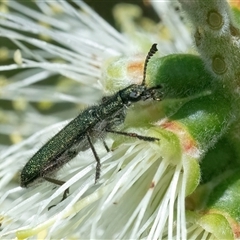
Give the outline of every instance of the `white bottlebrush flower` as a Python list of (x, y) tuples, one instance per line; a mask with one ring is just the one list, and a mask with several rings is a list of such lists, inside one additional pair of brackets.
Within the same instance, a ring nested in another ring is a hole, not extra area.
[[(102, 78), (103, 63), (112, 57), (124, 55), (130, 56), (140, 52), (146, 55), (146, 51), (141, 51), (141, 38), (138, 43), (117, 32), (93, 11), (83, 1), (75, 1), (75, 8), (66, 1), (36, 1), (33, 8), (27, 7), (16, 1), (8, 1), (1, 5), (0, 32), (1, 41), (10, 57), (5, 59), (9, 64), (0, 66), (1, 75), (6, 74), (8, 80), (1, 80), (3, 84), (0, 90), (1, 101), (13, 101), (15, 112), (2, 108), (0, 114), (6, 118), (0, 129), (0, 134), (10, 135), (15, 142), (17, 137), (26, 139), (10, 147), (1, 145), (0, 162), (0, 221), (2, 222), (1, 239), (8, 239), (16, 236), (21, 239), (31, 237), (38, 239), (85, 238), (119, 239), (134, 238), (154, 239), (159, 238), (187, 238), (185, 214), (185, 194), (192, 191), (187, 183), (187, 173), (190, 168), (198, 169), (193, 155), (180, 151), (183, 143), (176, 140), (174, 151), (171, 143), (166, 136), (167, 132), (158, 132), (157, 125), (150, 130), (133, 128), (131, 132), (137, 132), (142, 135), (154, 136), (160, 139), (157, 143), (147, 142), (135, 139), (124, 139), (114, 151), (107, 153), (100, 143), (94, 144), (102, 162), (101, 176), (98, 183), (94, 185), (95, 160), (90, 149), (79, 153), (75, 159), (59, 171), (55, 178), (67, 181), (60, 188), (46, 182), (27, 189), (20, 188), (16, 177), (29, 158), (52, 136), (66, 124), (65, 120), (76, 115), (74, 111), (63, 106), (63, 110), (56, 113), (47, 115), (37, 110), (31, 103), (37, 102), (42, 110), (57, 104), (69, 103), (74, 109), (74, 104), (81, 104), (80, 108), (93, 103), (100, 99), (106, 84)], [(188, 50), (190, 36), (181, 21), (176, 21), (179, 17), (168, 2), (152, 2), (155, 9), (165, 9), (165, 13), (159, 13), (163, 22), (171, 35), (170, 41), (163, 40), (167, 49), (160, 49), (160, 53), (179, 52)], [(149, 46), (154, 42), (162, 43), (162, 39), (152, 33), (149, 37)], [(70, 196), (60, 203), (63, 192), (70, 186)], [(107, 139), (109, 146), (120, 137), (111, 135)], [(178, 29), (185, 29), (179, 36)], [(185, 41), (177, 41), (183, 37)], [(14, 56), (14, 62), (10, 58)], [(57, 205), (49, 209), (53, 204)]]

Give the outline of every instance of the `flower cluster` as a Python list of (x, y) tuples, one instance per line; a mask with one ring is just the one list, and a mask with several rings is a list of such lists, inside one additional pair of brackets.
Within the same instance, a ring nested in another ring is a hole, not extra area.
[[(228, 239), (239, 238), (239, 224), (240, 218), (238, 194), (239, 184), (239, 76), (240, 29), (238, 28), (240, 12), (238, 3), (230, 1), (230, 5), (224, 0), (179, 0), (180, 5), (168, 1), (162, 2), (150, 1), (151, 7), (159, 16), (160, 22), (156, 23), (143, 16), (140, 7), (128, 4), (118, 4), (113, 11), (122, 33), (114, 29), (81, 0), (72, 2), (64, 1), (36, 1), (28, 6), (16, 1), (3, 1), (0, 6), (0, 59), (2, 63), (0, 67), (0, 196), (0, 238), (37, 239), (83, 238), (88, 239)], [(83, 150), (71, 161), (50, 177), (64, 181), (60, 187), (44, 181), (26, 189), (20, 188), (18, 176), (24, 165), (40, 147), (69, 122), (69, 117), (74, 117), (89, 105), (96, 104), (102, 96), (109, 96), (134, 83), (140, 85), (143, 78), (144, 62), (151, 45), (156, 42), (160, 51), (149, 60), (146, 70), (146, 85), (148, 89), (160, 86), (161, 98), (141, 101), (126, 109), (126, 119), (116, 130), (158, 139), (151, 141), (110, 133), (106, 137), (106, 143), (111, 151), (107, 152), (100, 139), (93, 145), (101, 161), (101, 175), (97, 184), (94, 179), (96, 162), (90, 147)], [(61, 202), (63, 193), (69, 189), (70, 195)], [(188, 22), (193, 33), (189, 32)]]

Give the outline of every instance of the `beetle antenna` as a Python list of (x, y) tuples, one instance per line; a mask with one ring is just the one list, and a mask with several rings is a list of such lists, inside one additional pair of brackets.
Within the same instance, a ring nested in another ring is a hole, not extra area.
[(148, 53), (146, 57), (144, 65), (143, 78), (142, 85), (145, 85), (145, 81), (146, 75), (147, 65), (151, 57), (158, 51), (157, 46), (157, 45), (158, 44), (154, 43)]

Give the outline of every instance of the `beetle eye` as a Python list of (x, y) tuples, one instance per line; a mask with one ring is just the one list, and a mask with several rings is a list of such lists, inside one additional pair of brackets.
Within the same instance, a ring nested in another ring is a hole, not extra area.
[(139, 93), (137, 92), (131, 92), (129, 96), (132, 98), (137, 98), (139, 95)]

